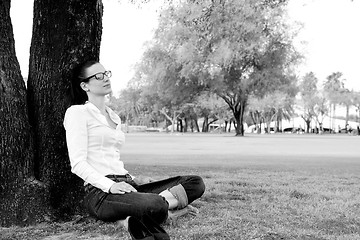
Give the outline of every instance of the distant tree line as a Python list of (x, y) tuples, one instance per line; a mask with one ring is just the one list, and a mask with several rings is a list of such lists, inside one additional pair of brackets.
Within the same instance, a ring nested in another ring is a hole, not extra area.
[[(315, 122), (319, 129), (323, 125), (325, 117), (332, 117), (345, 120), (345, 126), (350, 120), (360, 122), (360, 92), (349, 89), (345, 87), (345, 79), (342, 78), (342, 72), (335, 72), (328, 76), (324, 82), (319, 85), (319, 81), (313, 72), (308, 72), (303, 77), (297, 79), (296, 85), (292, 87), (291, 92), (276, 90), (278, 91), (268, 93), (260, 97), (255, 95), (249, 95), (248, 101), (244, 117), (244, 122), (248, 125), (256, 125), (255, 129), (259, 134), (261, 130), (259, 126), (265, 124), (265, 132), (270, 133), (271, 122), (275, 122), (275, 132), (279, 132), (283, 131), (281, 123), (283, 119), (289, 121), (294, 117), (302, 117), (306, 126), (306, 133), (311, 131), (311, 123)], [(226, 131), (235, 130), (235, 126), (236, 122), (231, 110), (224, 100), (215, 94), (208, 91), (202, 91), (193, 101), (174, 105), (178, 110), (174, 113), (175, 119), (170, 118), (171, 113), (169, 109), (165, 108), (159, 109), (161, 103), (154, 101), (149, 103), (149, 96), (143, 94), (146, 89), (137, 88), (130, 85), (121, 91), (118, 97), (112, 96), (110, 103), (127, 125), (143, 125), (149, 127), (168, 127), (175, 124), (176, 128), (174, 131), (185, 132), (208, 132), (210, 123), (219, 123), (223, 126), (222, 131)], [(337, 115), (335, 110), (341, 107), (345, 108), (345, 115)], [(357, 115), (350, 115), (349, 111), (351, 107), (355, 108)], [(200, 118), (203, 126), (197, 126)]]
[[(306, 124), (306, 131), (309, 132), (310, 128), (310, 124), (312, 120), (315, 120), (319, 127), (323, 126), (324, 116), (340, 118), (345, 120), (345, 125), (347, 125), (349, 120), (360, 122), (360, 115), (354, 116), (356, 115), (351, 116), (349, 113), (350, 107), (355, 107), (357, 114), (360, 114), (360, 92), (358, 91), (350, 90), (345, 87), (345, 80), (341, 72), (335, 72), (327, 76), (321, 87), (319, 89), (318, 79), (313, 72), (308, 72), (301, 80), (299, 84), (299, 92), (301, 97), (297, 104), (301, 108), (302, 112), (301, 116), (304, 120)], [(345, 107), (345, 116), (337, 116), (335, 115), (337, 107)]]

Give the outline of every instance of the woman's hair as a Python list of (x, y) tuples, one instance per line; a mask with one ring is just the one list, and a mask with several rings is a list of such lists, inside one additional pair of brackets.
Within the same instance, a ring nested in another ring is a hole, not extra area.
[(83, 82), (88, 82), (89, 80), (90, 79), (86, 79), (86, 71), (87, 69), (95, 64), (99, 63), (98, 61), (90, 60), (92, 61), (87, 61), (81, 64), (80, 64), (74, 69), (72, 83), (73, 103), (74, 104), (84, 104), (88, 99), (88, 97), (85, 91), (81, 88), (80, 83)]
[(78, 70), (77, 76), (79, 81), (79, 83), (83, 82), (87, 82), (90, 80), (88, 79), (84, 81), (88, 76), (84, 75), (86, 74), (86, 69), (94, 65), (99, 63), (98, 61), (90, 60), (92, 61), (88, 61), (78, 66), (79, 69)]

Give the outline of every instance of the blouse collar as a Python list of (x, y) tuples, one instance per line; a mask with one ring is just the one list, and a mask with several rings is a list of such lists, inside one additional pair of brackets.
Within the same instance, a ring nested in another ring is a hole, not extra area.
[[(120, 125), (120, 119), (118, 115), (110, 108), (107, 106), (105, 106), (105, 108), (109, 115), (112, 120), (118, 125)], [(89, 110), (93, 111), (100, 115), (102, 117), (100, 118), (105, 118), (105, 117), (97, 107), (92, 103), (88, 101), (86, 101), (85, 104)], [(108, 125), (106, 120), (106, 118), (104, 123), (106, 123)]]

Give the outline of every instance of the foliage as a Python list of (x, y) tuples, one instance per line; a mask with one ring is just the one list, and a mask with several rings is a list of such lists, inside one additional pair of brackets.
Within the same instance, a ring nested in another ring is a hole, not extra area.
[(329, 108), (327, 102), (329, 101), (324, 97), (322, 92), (319, 92), (315, 100), (316, 102), (314, 108), (314, 116), (321, 130), (325, 116), (327, 116), (329, 112)]
[(313, 72), (308, 72), (303, 78), (300, 84), (299, 89), (300, 94), (301, 98), (301, 105), (303, 110), (303, 114), (301, 114), (301, 116), (304, 120), (307, 126), (307, 133), (309, 133), (310, 128), (310, 124), (312, 120), (315, 116), (315, 107), (318, 102), (318, 99), (317, 92), (318, 94), (317, 85), (318, 80)]
[(134, 125), (138, 125), (140, 121), (139, 120), (139, 119), (142, 114), (142, 106), (140, 102), (139, 102), (141, 95), (141, 91), (142, 90), (129, 87), (121, 91), (119, 97), (117, 98), (113, 96), (110, 97), (109, 105), (122, 119), (124, 121), (127, 123), (131, 123)]
[(270, 124), (274, 121), (289, 120), (293, 114), (293, 110), (294, 98), (288, 94), (280, 91), (277, 91), (272, 93), (266, 94), (264, 97), (260, 98), (254, 96), (250, 96), (249, 103), (249, 112), (256, 126), (260, 126), (262, 122), (266, 123), (267, 127), (266, 132), (270, 134)]
[(346, 123), (349, 119), (349, 110), (352, 105), (353, 105), (354, 99), (353, 101), (354, 96), (351, 91), (346, 88), (345, 87), (345, 82), (346, 80), (342, 78), (343, 73), (339, 72), (335, 72), (328, 76), (326, 81), (324, 84), (324, 90), (330, 102), (333, 106), (333, 112), (335, 112), (336, 105), (342, 105), (346, 107)]
[(227, 104), (215, 94), (208, 92), (203, 92), (196, 100), (195, 107), (195, 111), (199, 117), (203, 117), (204, 119), (203, 125), (202, 132), (208, 132), (209, 130), (209, 125), (214, 122), (218, 121), (221, 123), (228, 121), (232, 118), (231, 113), (229, 109)]
[[(141, 97), (143, 102), (151, 103), (152, 112), (160, 111), (171, 123), (174, 128), (176, 120), (183, 111), (184, 105), (193, 103), (197, 95), (201, 92), (203, 88), (192, 81), (189, 81), (180, 75), (180, 73), (182, 66), (177, 63), (170, 52), (155, 43), (145, 52), (141, 62), (137, 67), (137, 73), (131, 84), (136, 86), (142, 89)], [(171, 131), (175, 131), (173, 127)]]
[[(263, 95), (270, 91), (279, 90), (282, 86), (291, 84), (290, 77), (292, 64), (298, 59), (298, 55), (292, 47), (291, 38), (287, 32), (288, 27), (283, 22), (285, 1), (263, 1), (243, 0), (241, 1), (181, 1), (170, 5), (161, 15), (159, 26), (156, 32), (154, 42), (142, 61), (148, 68), (144, 81), (158, 80), (161, 87), (156, 91), (165, 91), (164, 96), (169, 92), (176, 96), (176, 92), (170, 90), (178, 91), (183, 86), (190, 86), (193, 90), (197, 85), (200, 89), (208, 89), (219, 96), (226, 102), (233, 113), (237, 123), (237, 135), (243, 135), (243, 120), (249, 94)], [(148, 61), (149, 53), (153, 57)]]
[(340, 72), (334, 72), (325, 79), (328, 79), (324, 82), (323, 87), (328, 99), (329, 99), (332, 104), (336, 104), (335, 105), (340, 103), (341, 95), (341, 90), (344, 89), (344, 84), (345, 80), (341, 78), (343, 74)]
[(359, 115), (358, 116), (358, 120), (360, 125), (360, 92), (354, 92), (353, 90), (352, 94), (353, 98), (352, 98), (353, 100), (353, 104), (355, 107)]

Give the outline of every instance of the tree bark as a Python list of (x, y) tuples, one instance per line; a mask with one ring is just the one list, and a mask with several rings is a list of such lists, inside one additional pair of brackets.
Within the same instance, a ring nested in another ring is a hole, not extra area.
[(346, 114), (345, 125), (347, 125), (349, 121), (349, 113), (350, 107), (347, 103), (346, 108)]
[(208, 115), (206, 115), (205, 114), (203, 123), (202, 128), (202, 132), (208, 132), (209, 128), (208, 119)]
[(90, 0), (86, 1), (70, 0), (57, 1), (53, 0), (35, 0), (34, 5), (33, 33), (30, 51), (30, 58), (28, 84), (29, 119), (34, 131), (35, 147), (35, 177), (46, 184), (49, 193), (46, 203), (52, 208), (52, 216), (56, 219), (66, 219), (74, 214), (82, 211), (81, 203), (83, 196), (82, 180), (70, 172), (70, 168), (63, 125), (63, 119), (66, 109), (72, 104), (74, 99), (71, 92), (71, 81), (74, 67), (83, 62), (90, 60), (98, 60), (102, 30), (102, 19), (103, 7), (100, 0)]
[(311, 119), (304, 119), (304, 120), (306, 124), (306, 129), (307, 127), (306, 132), (306, 133), (310, 133), (310, 127)]
[(236, 132), (236, 136), (244, 136), (244, 129), (243, 122), (244, 108), (240, 107), (239, 109), (234, 109), (233, 112), (236, 122), (236, 126), (235, 130)]
[(197, 117), (193, 119), (194, 125), (197, 132), (200, 132), (200, 127), (199, 129), (198, 121)]
[(244, 136), (244, 116), (247, 99), (239, 96), (232, 98), (234, 99), (225, 98), (227, 97), (223, 98), (228, 104), (233, 113), (235, 120), (236, 124), (235, 128), (236, 136)]
[(0, 152), (1, 156), (0, 161), (0, 226), (7, 226), (15, 224), (21, 225), (34, 222), (40, 214), (44, 216), (42, 207), (39, 200), (44, 193), (44, 189), (41, 184), (37, 184), (33, 177), (33, 141), (28, 116), (26, 98), (26, 89), (25, 84), (21, 75), (20, 67), (15, 52), (15, 46), (12, 25), (10, 17), (10, 0), (4, 0), (0, 2), (0, 114), (0, 123), (1, 141)]

